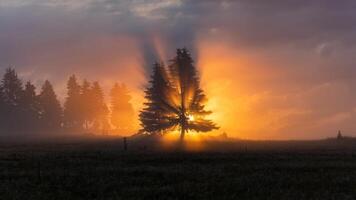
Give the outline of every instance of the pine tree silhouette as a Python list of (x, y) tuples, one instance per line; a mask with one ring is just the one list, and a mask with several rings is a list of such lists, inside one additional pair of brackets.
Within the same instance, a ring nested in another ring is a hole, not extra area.
[(47, 130), (57, 130), (61, 128), (62, 122), (62, 109), (60, 104), (55, 93), (51, 84), (48, 80), (46, 80), (43, 85), (39, 96), (40, 108), (40, 115), (41, 125), (42, 129)]
[(30, 82), (28, 81), (25, 86), (22, 104), (23, 112), (22, 117), (23, 115), (24, 119), (22, 126), (27, 130), (35, 131), (39, 128), (40, 124), (39, 125), (40, 111), (40, 103), (39, 98), (36, 94), (36, 89), (34, 85)]
[(117, 130), (131, 130), (132, 128), (134, 115), (134, 111), (132, 106), (130, 102), (131, 98), (131, 97), (127, 88), (125, 84), (120, 85), (116, 83), (113, 87), (110, 94), (111, 96), (111, 111), (112, 109), (111, 118), (111, 123), (115, 126)]
[[(23, 118), (22, 117), (19, 121), (19, 116), (22, 116), (22, 109), (21, 105), (23, 97), (23, 88), (22, 81), (19, 79), (17, 74), (14, 69), (10, 68), (7, 68), (2, 80), (1, 81), (2, 95), (3, 103), (3, 107), (4, 107), (2, 115), (4, 116), (4, 129), (6, 129), (12, 131), (17, 131), (21, 129), (21, 123)], [(20, 125), (19, 124), (20, 121)]]
[(151, 78), (150, 85), (145, 92), (147, 101), (145, 104), (145, 108), (140, 112), (140, 119), (143, 129), (143, 131), (151, 133), (158, 133), (179, 127), (181, 134), (181, 139), (184, 139), (186, 132), (193, 130), (199, 132), (206, 132), (219, 128), (210, 120), (204, 118), (212, 112), (205, 110), (206, 97), (200, 87), (200, 83), (197, 72), (192, 59), (187, 49), (178, 49), (175, 58), (171, 60), (171, 63), (168, 67), (169, 74), (162, 64), (155, 64), (152, 77)]
[(104, 94), (102, 89), (99, 83), (98, 82), (94, 82), (91, 88), (90, 93), (90, 97), (91, 113), (93, 120), (93, 129), (96, 131), (101, 131), (105, 133), (110, 127), (109, 128), (108, 115), (109, 111), (105, 102), (104, 98)]
[(161, 133), (165, 130), (172, 128), (176, 123), (178, 121), (172, 121), (169, 115), (173, 115), (179, 113), (177, 109), (173, 106), (168, 103), (169, 99), (173, 94), (174, 88), (171, 88), (168, 78), (168, 75), (162, 64), (156, 63), (153, 69), (153, 74), (151, 75), (150, 86), (146, 89), (145, 93), (145, 97), (148, 101), (144, 104), (145, 108), (141, 111), (140, 116), (141, 125), (144, 131), (151, 133)]
[(82, 111), (81, 100), (81, 88), (79, 84), (77, 82), (75, 75), (71, 75), (67, 83), (67, 91), (68, 89), (66, 100), (64, 106), (64, 119), (65, 127), (74, 130), (81, 130), (83, 126), (83, 119), (81, 111)]

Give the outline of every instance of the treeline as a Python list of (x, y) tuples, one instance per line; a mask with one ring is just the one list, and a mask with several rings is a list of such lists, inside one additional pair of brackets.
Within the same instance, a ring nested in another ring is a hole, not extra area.
[(134, 116), (133, 108), (130, 102), (131, 98), (128, 90), (124, 84), (115, 84), (110, 91), (110, 105), (105, 102), (103, 90), (98, 81), (90, 82), (84, 79), (80, 84), (75, 75), (70, 76), (67, 85), (67, 94), (63, 106), (61, 105), (50, 81), (46, 80), (42, 85), (38, 93), (34, 84), (29, 81), (25, 83), (20, 79), (14, 69), (8, 68), (2, 78), (0, 84), (0, 133), (6, 134), (15, 132), (22, 133), (51, 132), (59, 132), (63, 131), (74, 132), (87, 131), (85, 132), (107, 133), (113, 130), (119, 131), (131, 129)]

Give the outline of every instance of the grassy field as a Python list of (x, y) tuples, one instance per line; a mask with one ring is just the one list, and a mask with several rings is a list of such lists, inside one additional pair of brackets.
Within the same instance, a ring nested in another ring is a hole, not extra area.
[(356, 152), (351, 149), (341, 150), (310, 149), (294, 151), (290, 149), (249, 150), (245, 147), (235, 151), (216, 152), (212, 151), (204, 152), (175, 152), (151, 151), (144, 149), (124, 152), (119, 144), (115, 149), (115, 142), (83, 145), (79, 144), (63, 145), (56, 144), (23, 146), (24, 145), (0, 147), (0, 199), (145, 199), (275, 199), (356, 199)]

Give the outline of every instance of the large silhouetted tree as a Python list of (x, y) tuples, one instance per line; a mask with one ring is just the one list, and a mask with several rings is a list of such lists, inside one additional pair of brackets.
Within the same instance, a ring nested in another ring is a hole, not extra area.
[(48, 80), (46, 80), (43, 85), (39, 96), (40, 106), (40, 115), (41, 125), (42, 129), (53, 130), (57, 130), (61, 128), (62, 122), (62, 109), (59, 101), (58, 100), (56, 95), (51, 84)]
[(161, 133), (165, 130), (172, 128), (176, 123), (176, 121), (172, 121), (169, 115), (174, 115), (178, 114), (178, 110), (168, 102), (168, 100), (170, 97), (174, 98), (174, 88), (171, 88), (169, 81), (167, 72), (162, 64), (156, 63), (154, 66), (153, 71), (150, 82), (149, 81), (150, 86), (145, 90), (145, 97), (148, 102), (144, 103), (145, 107), (141, 112), (139, 117), (144, 131), (151, 133)]
[(111, 122), (118, 130), (122, 129), (129, 130), (132, 128), (133, 124), (134, 111), (132, 106), (130, 102), (131, 98), (131, 96), (126, 86), (123, 84), (120, 85), (116, 83), (113, 87), (110, 94), (111, 96)]
[(207, 132), (219, 128), (210, 120), (206, 119), (207, 115), (211, 114), (211, 112), (205, 110), (206, 97), (200, 87), (200, 83), (198, 75), (192, 59), (187, 49), (177, 49), (176, 55), (168, 67), (168, 75), (163, 65), (161, 64), (156, 64), (151, 78), (150, 85), (146, 91), (146, 97), (147, 101), (146, 106), (142, 111), (140, 115), (140, 119), (143, 127), (143, 131), (154, 133), (165, 131), (169, 129), (179, 128), (181, 133), (181, 139), (183, 140), (186, 133), (191, 130), (199, 132)]
[(69, 79), (67, 83), (67, 95), (64, 106), (64, 119), (65, 127), (70, 129), (79, 130), (82, 128), (83, 123), (83, 119), (81, 111), (82, 111), (81, 92), (81, 86), (77, 83), (77, 79), (73, 74)]

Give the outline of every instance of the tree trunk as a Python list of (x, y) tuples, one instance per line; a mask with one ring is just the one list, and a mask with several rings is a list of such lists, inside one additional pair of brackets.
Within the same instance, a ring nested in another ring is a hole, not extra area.
[(186, 131), (184, 126), (184, 124), (181, 128), (180, 140), (183, 141), (184, 141), (185, 133)]

